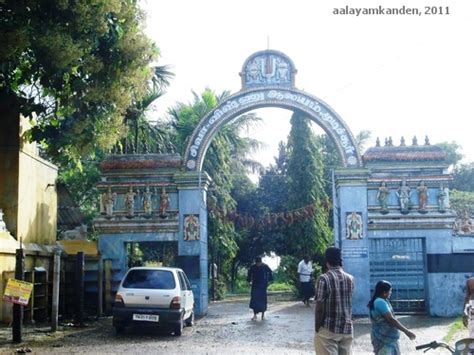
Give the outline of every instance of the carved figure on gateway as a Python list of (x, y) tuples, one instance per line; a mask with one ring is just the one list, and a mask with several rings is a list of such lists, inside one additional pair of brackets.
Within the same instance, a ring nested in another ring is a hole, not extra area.
[(253, 54), (245, 61), (240, 73), (242, 84), (242, 90), (223, 101), (203, 118), (193, 132), (187, 146), (183, 161), (187, 170), (200, 170), (207, 150), (215, 133), (228, 122), (240, 115), (257, 108), (266, 107), (277, 107), (295, 111), (301, 111), (305, 116), (313, 121), (321, 127), (333, 141), (337, 149), (344, 167), (358, 168), (362, 166), (361, 157), (354, 137), (345, 123), (331, 107), (321, 100), (305, 92), (295, 88), (295, 75), (297, 71), (292, 60), (281, 52), (273, 50), (265, 50)]
[(296, 71), (292, 62), (286, 55), (280, 52), (267, 50), (267, 51), (258, 52), (247, 59), (240, 74), (242, 78), (242, 88), (248, 88), (265, 85), (279, 85), (294, 86), (294, 75)]

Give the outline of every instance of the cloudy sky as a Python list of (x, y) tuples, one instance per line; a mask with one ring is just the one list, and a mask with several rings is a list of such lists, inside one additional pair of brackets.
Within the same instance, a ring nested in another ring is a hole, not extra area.
[[(391, 135), (396, 145), (403, 135), (408, 143), (416, 135), (420, 143), (427, 134), (432, 143), (455, 141), (462, 146), (466, 161), (474, 161), (474, 128), (472, 124), (474, 95), (474, 0), (388, 0), (384, 1), (362, 0), (289, 0), (141, 0), (147, 15), (147, 34), (154, 39), (162, 54), (159, 64), (169, 64), (176, 75), (166, 95), (158, 101), (152, 118), (163, 117), (167, 109), (178, 101), (188, 103), (192, 98), (191, 91), (202, 92), (207, 86), (219, 93), (226, 89), (234, 93), (240, 90), (239, 73), (246, 58), (255, 52), (269, 48), (285, 52), (293, 61), (297, 69), (296, 87), (328, 103), (342, 117), (354, 135), (363, 130), (372, 131), (372, 138), (367, 146), (373, 146), (377, 136), (382, 140)], [(258, 112), (265, 122), (249, 134), (267, 143), (269, 148), (255, 157), (266, 164), (273, 161), (278, 141), (285, 140), (289, 130), (289, 112), (279, 109), (264, 109)], [(335, 10), (349, 6), (363, 10), (381, 5), (387, 8), (416, 7), (421, 15), (359, 15), (334, 15)], [(426, 6), (438, 14), (425, 15)]]

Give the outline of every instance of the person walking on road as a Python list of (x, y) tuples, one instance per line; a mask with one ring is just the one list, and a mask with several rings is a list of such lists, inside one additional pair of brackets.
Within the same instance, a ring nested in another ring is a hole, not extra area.
[(272, 272), (268, 265), (262, 262), (261, 257), (256, 257), (255, 264), (251, 266), (248, 272), (247, 280), (251, 283), (251, 295), (249, 308), (253, 309), (254, 315), (251, 320), (257, 320), (257, 314), (262, 312), (261, 320), (264, 320), (264, 314), (267, 309), (267, 289), (268, 285), (273, 279)]
[(313, 272), (312, 262), (310, 260), (309, 256), (306, 255), (298, 264), (298, 271), (299, 279), (301, 287), (301, 291), (303, 298), (303, 303), (307, 306), (309, 306), (309, 300), (311, 296), (312, 298), (313, 293), (313, 289), (311, 283), (311, 276)]
[(352, 296), (354, 288), (354, 277), (342, 270), (341, 249), (334, 247), (329, 247), (325, 253), (325, 260), (327, 271), (319, 277), (316, 283), (315, 296), (316, 305), (315, 316), (315, 336), (314, 343), (316, 354), (321, 355), (343, 355), (352, 354), (353, 327), (352, 316)]
[(401, 354), (398, 342), (400, 335), (400, 331), (404, 332), (411, 340), (415, 339), (416, 335), (404, 326), (396, 319), (391, 305), (389, 299), (391, 294), (392, 286), (390, 282), (382, 280), (377, 283), (375, 289), (372, 299), (368, 302), (369, 314), (372, 325), (371, 340), (375, 355), (381, 355), (390, 354), (397, 355)]
[(470, 337), (474, 337), (474, 277), (471, 277), (466, 280), (466, 291), (464, 300), (463, 317), (463, 323), (468, 329)]

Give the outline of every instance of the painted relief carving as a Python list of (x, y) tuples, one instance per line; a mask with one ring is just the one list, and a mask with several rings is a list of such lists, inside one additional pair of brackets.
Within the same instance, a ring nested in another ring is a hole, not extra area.
[(464, 210), (458, 217), (455, 221), (453, 228), (453, 234), (458, 235), (474, 235), (474, 226), (472, 220), (468, 211)]
[(429, 194), (428, 189), (428, 188), (423, 180), (421, 180), (417, 189), (418, 193), (419, 211), (421, 213), (427, 213), (426, 208)]
[(439, 189), (437, 197), (438, 205), (438, 211), (442, 213), (446, 212), (446, 209), (450, 207), (449, 206), (448, 194), (443, 184), (441, 182)]
[(125, 193), (125, 197), (124, 201), (126, 210), (128, 216), (133, 216), (134, 214), (135, 197), (136, 193), (133, 190), (132, 186), (129, 186), (129, 188), (126, 194)]
[(169, 202), (169, 197), (164, 186), (162, 189), (160, 196), (159, 215), (163, 218), (167, 217), (167, 209), (169, 208), (170, 200)]
[(265, 52), (252, 58), (246, 65), (244, 69), (244, 86), (273, 85), (282, 85), (280, 84), (288, 85), (292, 84), (292, 75), (294, 71), (292, 63), (282, 55), (272, 52)]
[(151, 215), (152, 213), (152, 198), (153, 192), (151, 192), (149, 186), (146, 186), (143, 197), (143, 207), (145, 215)]
[(405, 179), (403, 179), (401, 185), (398, 189), (397, 191), (397, 195), (399, 199), (401, 213), (408, 213), (410, 208), (410, 204), (411, 190), (409, 186), (407, 184)]
[(101, 195), (100, 213), (102, 214), (106, 214), (108, 216), (112, 216), (115, 203), (117, 195), (116, 193), (112, 193), (111, 186), (108, 186), (107, 191)]
[(384, 213), (388, 213), (388, 202), (389, 190), (386, 185), (386, 181), (382, 181), (377, 193), (376, 197), (381, 209), (380, 212), (386, 214)]
[(261, 67), (257, 59), (254, 59), (250, 64), (249, 62), (247, 73), (247, 81), (248, 83), (257, 82), (262, 82), (262, 76)]
[(199, 232), (199, 216), (197, 215), (184, 215), (184, 226), (183, 230), (184, 234), (184, 240), (187, 241), (196, 241), (200, 239)]
[(363, 238), (363, 229), (362, 218), (360, 213), (353, 212), (349, 214), (348, 214), (346, 218), (346, 238), (352, 240), (358, 240)]

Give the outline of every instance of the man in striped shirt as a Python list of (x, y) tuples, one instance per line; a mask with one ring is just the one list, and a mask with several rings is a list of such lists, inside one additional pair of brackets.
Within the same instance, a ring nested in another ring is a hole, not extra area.
[(316, 285), (316, 292), (315, 299), (316, 303), (315, 320), (315, 346), (316, 354), (321, 355), (342, 355), (351, 354), (351, 346), (353, 338), (352, 307), (352, 296), (354, 288), (354, 281), (353, 276), (343, 271), (342, 266), (341, 252), (339, 248), (331, 247), (326, 250), (325, 259), (327, 271), (318, 278)]

